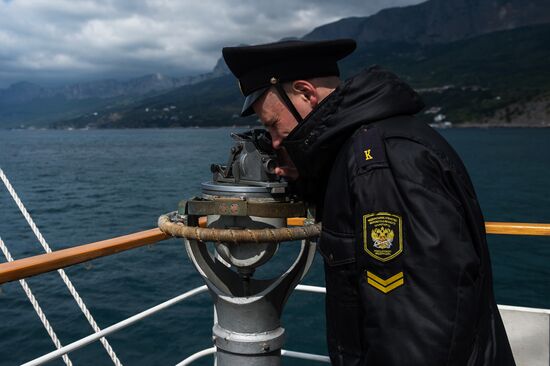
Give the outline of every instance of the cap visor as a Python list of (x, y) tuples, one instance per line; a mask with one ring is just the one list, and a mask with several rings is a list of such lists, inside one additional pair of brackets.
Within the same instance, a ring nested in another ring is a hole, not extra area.
[(245, 99), (241, 113), (241, 117), (244, 117), (249, 116), (255, 113), (252, 107), (252, 106), (269, 88), (270, 87), (266, 87), (257, 90), (248, 95)]

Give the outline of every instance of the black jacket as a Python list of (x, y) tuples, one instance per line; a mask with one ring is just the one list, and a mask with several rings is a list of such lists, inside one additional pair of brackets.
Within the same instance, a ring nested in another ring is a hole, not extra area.
[(300, 181), (309, 200), (316, 202), (323, 227), (319, 245), (325, 261), (327, 296), (326, 307), (329, 351), (333, 365), (499, 365), (514, 365), (511, 349), (494, 299), (491, 268), (485, 234), (484, 220), (471, 182), (461, 160), (447, 142), (430, 127), (410, 116), (424, 107), (417, 94), (390, 72), (374, 67), (345, 82), (328, 97), (285, 139), (284, 144), (301, 175)]

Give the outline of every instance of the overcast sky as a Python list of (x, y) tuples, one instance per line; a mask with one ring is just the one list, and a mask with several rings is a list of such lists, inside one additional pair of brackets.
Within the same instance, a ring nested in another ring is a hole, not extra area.
[(112, 77), (122, 79), (158, 72), (174, 76), (194, 74), (211, 70), (220, 56), (222, 47), (244, 43), (253, 44), (276, 41), (284, 37), (302, 36), (316, 27), (345, 17), (370, 15), (384, 8), (414, 4), (422, 0), (356, 0), (348, 1), (326, 0), (204, 0), (198, 1), (172, 0), (0, 0), (0, 88), (21, 80), (47, 84)]

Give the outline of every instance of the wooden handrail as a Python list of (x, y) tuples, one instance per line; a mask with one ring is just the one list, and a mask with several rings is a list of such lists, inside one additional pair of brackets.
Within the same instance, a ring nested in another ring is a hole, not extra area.
[[(500, 222), (486, 222), (486, 233), (489, 234), (514, 235), (548, 236), (550, 236), (550, 224), (532, 223), (522, 223)], [(300, 226), (304, 225), (304, 218), (289, 218), (286, 223), (290, 226)]]
[[(66, 267), (123, 251), (158, 242), (171, 238), (157, 228), (93, 243), (77, 246), (44, 254), (0, 264), (0, 284), (25, 278)], [(486, 222), (486, 232), (490, 234), (550, 236), (550, 224), (495, 222)], [(304, 225), (304, 218), (288, 218), (287, 223), (291, 226)], [(202, 220), (200, 225), (205, 226), (206, 222)]]
[(98, 242), (82, 245), (60, 250), (45, 254), (38, 255), (0, 264), (0, 284), (25, 278), (66, 267), (91, 260), (97, 258), (114, 254), (131, 249), (158, 242), (171, 237), (156, 228)]
[(486, 222), (486, 230), (487, 234), (517, 235), (547, 236), (550, 236), (550, 224), (530, 223), (522, 223), (500, 222)]

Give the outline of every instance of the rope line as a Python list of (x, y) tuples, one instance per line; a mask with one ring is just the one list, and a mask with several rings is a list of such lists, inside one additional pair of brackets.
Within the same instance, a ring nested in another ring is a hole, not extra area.
[[(46, 252), (47, 253), (51, 253), (52, 251), (49, 245), (44, 238), (22, 202), (8, 179), (0, 167), (0, 178), (3, 182), (14, 201), (25, 218), (31, 229)], [(63, 269), (57, 271), (82, 312), (96, 334), (101, 330), (82, 299)], [(109, 343), (106, 338), (102, 337), (100, 341), (113, 362), (117, 366), (123, 366)]]
[[(19, 282), (29, 300), (43, 325), (54, 344), (57, 349), (60, 349), (62, 346), (56, 334), (39, 304), (27, 283), (23, 278)], [(2, 251), (8, 262), (12, 262), (14, 259), (0, 236), (0, 248)], [(69, 358), (67, 354), (62, 356), (64, 363), (68, 366), (72, 366), (72, 362)]]
[(159, 216), (158, 223), (159, 229), (168, 235), (206, 242), (210, 241), (217, 242), (225, 242), (237, 244), (242, 243), (251, 243), (276, 242), (302, 240), (319, 236), (321, 231), (321, 224), (307, 224), (301, 227), (284, 227), (273, 229), (266, 228), (262, 229), (229, 229), (203, 228), (196, 226), (187, 226), (182, 220), (178, 218), (175, 212)]

